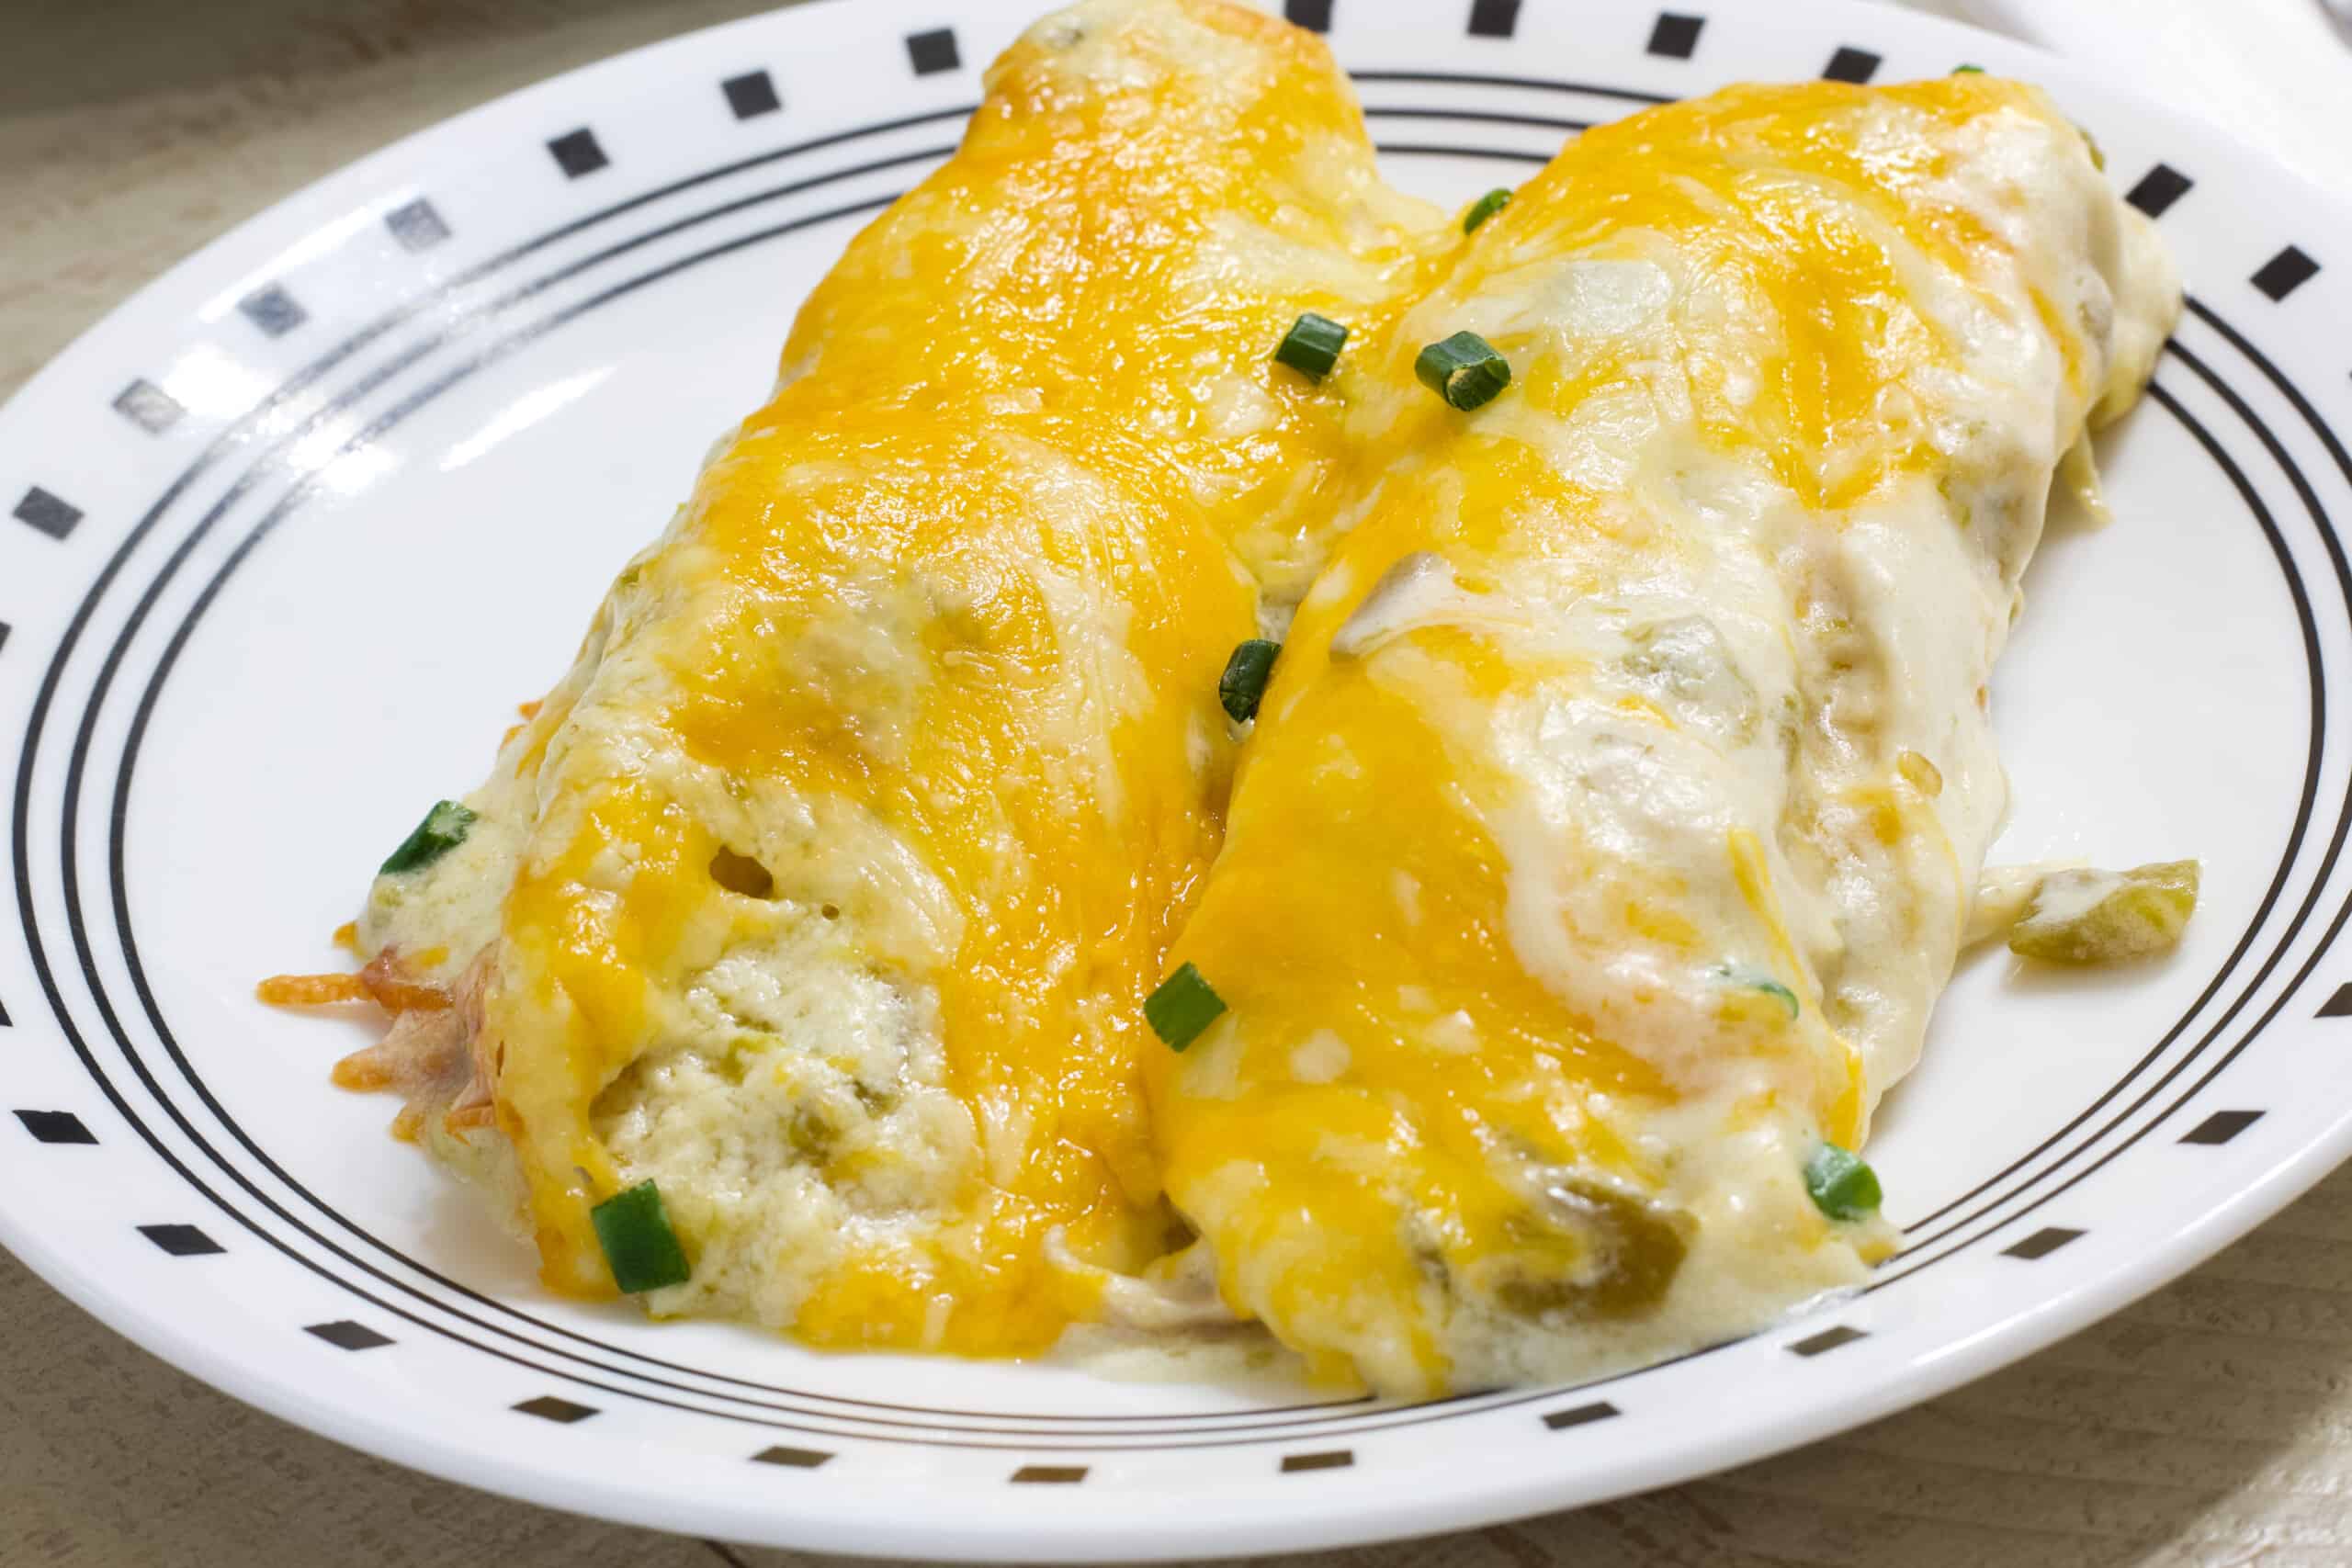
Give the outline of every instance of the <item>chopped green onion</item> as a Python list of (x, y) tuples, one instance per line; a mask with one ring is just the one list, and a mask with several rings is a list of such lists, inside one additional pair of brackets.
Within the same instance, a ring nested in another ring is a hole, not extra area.
[(461, 804), (445, 800), (436, 803), (419, 825), (381, 864), (381, 874), (407, 873), (429, 865), (462, 842), (477, 818), (475, 813)]
[(1727, 984), (1771, 997), (1786, 1009), (1791, 1019), (1795, 1020), (1801, 1013), (1801, 1003), (1793, 991), (1764, 971), (1728, 964), (1718, 965), (1714, 973)]
[(1856, 1155), (1826, 1140), (1804, 1165), (1804, 1178), (1809, 1196), (1823, 1213), (1834, 1220), (1853, 1222), (1879, 1210), (1883, 1198), (1881, 1185), (1872, 1168)]
[(669, 1223), (656, 1183), (650, 1179), (593, 1206), (590, 1217), (619, 1291), (632, 1294), (683, 1283), (691, 1277), (691, 1269), (676, 1235)]
[(1463, 231), (1466, 234), (1474, 231), (1487, 220), (1510, 204), (1515, 193), (1508, 187), (1496, 187), (1479, 197), (1466, 211), (1462, 221)]
[(1980, 74), (1984, 73), (1984, 68), (1978, 65), (1965, 63), (1953, 68), (1951, 74), (1959, 74), (1971, 73)]
[(1146, 1019), (1159, 1037), (1172, 1049), (1182, 1052), (1227, 1010), (1227, 1005), (1192, 963), (1186, 962), (1163, 982), (1145, 1003)]
[(1299, 316), (1275, 352), (1274, 359), (1297, 370), (1313, 380), (1320, 381), (1334, 367), (1349, 334), (1349, 327), (1311, 311)]
[(1250, 722), (1256, 714), (1282, 645), (1266, 639), (1248, 639), (1236, 646), (1222, 674), (1217, 690), (1224, 709), (1236, 723)]
[(1510, 381), (1510, 367), (1505, 357), (1477, 334), (1465, 331), (1422, 348), (1415, 363), (1416, 377), (1453, 408), (1466, 412), (1479, 408), (1498, 396)]

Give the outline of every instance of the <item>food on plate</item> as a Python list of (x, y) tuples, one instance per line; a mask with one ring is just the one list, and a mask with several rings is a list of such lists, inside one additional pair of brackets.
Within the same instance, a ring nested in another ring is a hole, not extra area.
[[(1970, 75), (1876, 90), (1833, 84), (1739, 88), (1589, 131), (1482, 225), (1395, 326), (1362, 344), (1351, 433), (1376, 457), (1340, 503), (1355, 520), (1288, 629), (1237, 776), (1222, 852), (1170, 963), (1221, 1009), (1149, 1068), (1164, 1179), (1229, 1303), (1313, 1359), (1399, 1394), (1574, 1375), (1739, 1335), (1807, 1295), (1857, 1283), (1893, 1241), (1860, 1149), (1878, 1098), (1908, 1069), (1959, 947), (1979, 866), (2006, 805), (1984, 694), (2061, 458), (2136, 396), (2177, 306), (2177, 285), (2149, 229), (2100, 177), (2081, 135), (2033, 88)], [(1466, 399), (1451, 378), (1492, 354), (1508, 373)]]
[(1260, 634), (1261, 592), (1300, 592), (1331, 530), (1345, 403), (1273, 351), (1317, 319), (1370, 330), (1448, 218), (1381, 185), (1351, 89), (1311, 34), (1211, 0), (1091, 0), (1038, 24), (1001, 59), (959, 153), (860, 235), (798, 315), (774, 397), (719, 445), (667, 533), (620, 573), (572, 667), (462, 803), (443, 803), (383, 867), (358, 926), (368, 975), (408, 999), (387, 1040), (343, 1066), (342, 1082), (405, 1092), (404, 1130), (486, 1183), (536, 1239), (547, 1284), (574, 1294), (644, 1289), (654, 1313), (747, 1318), (822, 1344), (1008, 1354), (1039, 1351), (1096, 1308), (1102, 1275), (1132, 1273), (1166, 1250), (1170, 1231), (1140, 1095), (1145, 999), (1211, 856), (1237, 745), (1216, 690), (1231, 650)]
[(2179, 942), (2197, 901), (2200, 873), (2198, 862), (2157, 863), (2120, 873), (2079, 869), (2059, 870), (2039, 878), (2030, 897), (2007, 930), (2007, 946), (2020, 956), (2069, 964), (2101, 964), (2141, 958), (2171, 950)]
[[(1978, 75), (1899, 87), (1743, 87), (1587, 133), (1532, 182), (1448, 215), (1383, 186), (1347, 84), (1311, 35), (1219, 0), (1089, 0), (1036, 24), (998, 64), (961, 152), (860, 236), (799, 314), (773, 399), (718, 446), (669, 530), (620, 574), (570, 672), (510, 735), (486, 784), (432, 812), (384, 864), (357, 927), (360, 975), (271, 983), (287, 1001), (368, 994), (396, 1020), (337, 1079), (407, 1097), (397, 1127), (481, 1183), (535, 1240), (551, 1288), (785, 1329), (815, 1345), (1028, 1355), (1084, 1325), (1164, 1343), (1256, 1321), (1319, 1372), (1408, 1395), (1618, 1366), (1752, 1329), (1809, 1293), (1854, 1284), (1894, 1242), (1863, 1146), (1877, 1098), (1914, 1063), (2006, 801), (1984, 694), (2061, 462), (2086, 476), (2086, 429), (2133, 400), (2179, 301), (2153, 231), (2100, 178), (2085, 139), (2034, 89)], [(2106, 886), (2048, 885), (2018, 931), (2109, 948), (2187, 918), (2177, 867)]]

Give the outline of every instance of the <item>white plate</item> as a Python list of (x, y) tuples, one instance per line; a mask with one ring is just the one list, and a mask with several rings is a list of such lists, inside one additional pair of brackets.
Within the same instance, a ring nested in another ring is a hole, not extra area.
[(1790, 0), (1666, 16), (1637, 0), (1294, 0), (1356, 73), (1396, 179), (1445, 199), (1523, 177), (1579, 124), (1742, 78), (1939, 74), (1965, 61), (2052, 83), (2172, 243), (2194, 293), (2151, 400), (2103, 445), (2118, 524), (2050, 540), (1997, 697), (2018, 801), (2004, 858), (2204, 859), (2207, 899), (2179, 955), (2148, 972), (2058, 986), (2017, 975), (2001, 954), (1966, 965), (1871, 1150), (1912, 1244), (1864, 1295), (1761, 1336), (1595, 1387), (1510, 1391), (1405, 1408), (1286, 1391), (1120, 1384), (1036, 1368), (814, 1355), (752, 1332), (560, 1303), (414, 1153), (384, 1135), (390, 1104), (331, 1090), (324, 1072), (358, 1030), (272, 1014), (249, 999), (257, 975), (336, 963), (324, 941), (419, 805), (475, 778), (512, 709), (558, 674), (609, 572), (669, 514), (711, 435), (760, 400), (793, 307), (857, 224), (948, 152), (987, 60), (1028, 19), (1035, 0), (873, 0), (798, 9), (678, 39), (533, 88), (390, 149), (284, 202), (143, 290), (0, 411), (0, 727), (22, 742), (14, 779), (12, 934), (0, 946), (7, 1071), (0, 1114), (0, 1238), (93, 1313), (173, 1362), (290, 1420), (435, 1473), (571, 1509), (732, 1539), (838, 1551), (1023, 1560), (1183, 1556), (1302, 1548), (1462, 1527), (1660, 1485), (1875, 1417), (2021, 1356), (2182, 1271), (2286, 1202), (2352, 1148), (2352, 953), (2333, 949), (2347, 914), (2352, 730), (2324, 700), (2352, 679), (2352, 581), (2328, 514), (2352, 514), (2352, 392), (2336, 328), (2352, 293), (2352, 221), (2214, 132), (2099, 89), (2082, 68), (1896, 10)]

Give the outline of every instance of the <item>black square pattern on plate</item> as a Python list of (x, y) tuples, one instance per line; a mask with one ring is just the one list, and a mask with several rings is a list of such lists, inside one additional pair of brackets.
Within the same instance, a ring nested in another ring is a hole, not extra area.
[(197, 1226), (184, 1224), (138, 1225), (138, 1230), (159, 1248), (174, 1257), (198, 1257), (223, 1253), (225, 1249)]
[(270, 284), (239, 300), (237, 309), (269, 338), (282, 337), (300, 327), (308, 320), (307, 311), (281, 285)]
[(1787, 1348), (1797, 1356), (1810, 1358), (1817, 1356), (1866, 1337), (1866, 1331), (1840, 1325), (1789, 1345)]
[(2003, 1249), (2001, 1255), (2030, 1261), (2046, 1257), (2086, 1234), (2077, 1228), (2044, 1227)]
[(2264, 1111), (2235, 1110), (2213, 1112), (2178, 1140), (2186, 1145), (2216, 1145), (2228, 1143), (2261, 1118)]
[(2322, 1018), (2352, 1017), (2352, 983), (2338, 987), (2315, 1016)]
[(1867, 83), (1872, 78), (1882, 62), (1882, 57), (1875, 53), (1849, 46), (1841, 46), (1836, 51), (1822, 73), (1824, 79), (1857, 84)]
[(2321, 270), (2318, 264), (2291, 243), (2275, 255), (2253, 275), (2251, 281), (2262, 292), (2276, 302), (2283, 299)]
[(1279, 1468), (1283, 1473), (1291, 1473), (1351, 1467), (1354, 1463), (1351, 1450), (1343, 1450), (1283, 1455)]
[(95, 1145), (97, 1141), (77, 1116), (69, 1111), (26, 1110), (16, 1110), (14, 1114), (30, 1135), (43, 1145)]
[(554, 1396), (544, 1395), (516, 1404), (511, 1407), (514, 1411), (559, 1424), (571, 1425), (597, 1415), (598, 1410)]
[(1318, 32), (1329, 32), (1332, 20), (1333, 0), (1285, 0), (1283, 13), (1286, 19), (1295, 25)]
[(64, 540), (83, 517), (81, 511), (46, 490), (35, 485), (28, 489), (12, 511), (15, 518), (56, 539)]
[(776, 112), (782, 106), (769, 73), (763, 70), (758, 70), (726, 79), (720, 85), (733, 115), (740, 120)]
[(113, 401), (112, 408), (151, 434), (162, 434), (184, 416), (185, 409), (164, 389), (144, 378), (133, 380)]
[(755, 1462), (784, 1467), (808, 1469), (820, 1468), (835, 1456), (831, 1452), (773, 1445), (752, 1457)]
[(446, 221), (427, 199), (420, 197), (390, 211), (385, 218), (387, 228), (402, 246), (412, 253), (424, 251), (439, 244), (450, 237), (451, 231)]
[(2126, 201), (2151, 218), (2159, 217), (2193, 186), (2193, 181), (2166, 164), (2159, 163), (2148, 171), (2127, 193)]
[(947, 28), (909, 35), (905, 42), (912, 70), (920, 76), (955, 71), (960, 68), (960, 52), (955, 32)]
[(305, 1332), (346, 1351), (357, 1351), (385, 1347), (395, 1343), (392, 1339), (359, 1323), (348, 1320), (306, 1325)]
[(567, 177), (578, 178), (606, 167), (610, 161), (592, 130), (583, 127), (548, 141), (546, 146)]
[(1604, 1401), (1548, 1412), (1542, 1416), (1544, 1425), (1550, 1430), (1562, 1430), (1611, 1418), (1621, 1414), (1613, 1404)]
[(1468, 23), (1468, 31), (1471, 36), (1509, 39), (1514, 35), (1521, 0), (1473, 0)]
[(1010, 1476), (1011, 1483), (1025, 1484), (1072, 1484), (1082, 1483), (1088, 1472), (1087, 1466), (1023, 1465)]
[(1693, 15), (1666, 12), (1657, 17), (1647, 47), (1649, 54), (1664, 57), (1687, 60), (1692, 57), (1704, 23), (1704, 17)]

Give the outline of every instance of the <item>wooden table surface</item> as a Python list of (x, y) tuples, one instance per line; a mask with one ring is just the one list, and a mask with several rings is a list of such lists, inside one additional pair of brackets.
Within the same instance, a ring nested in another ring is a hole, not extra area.
[[(2215, 1564), (2335, 1568), (2352, 1562), (2352, 1172), (2340, 1174), (2188, 1279), (2028, 1362), (1924, 1406), (1802, 1451), (1665, 1493), (1435, 1541), (1290, 1560), (1298, 1568), (1637, 1568), (1823, 1563), (1939, 1568)], [(762, 8), (763, 0), (253, 0), (229, 7), (162, 0), (0, 0), (0, 397), (127, 294), (203, 242), (352, 158), (488, 97), (636, 44)], [(0, 1562), (15, 1568), (336, 1564), (818, 1568), (830, 1560), (673, 1538), (552, 1514), (401, 1471), (254, 1412), (115, 1337), (0, 1252)]]

